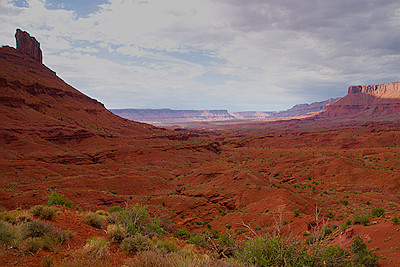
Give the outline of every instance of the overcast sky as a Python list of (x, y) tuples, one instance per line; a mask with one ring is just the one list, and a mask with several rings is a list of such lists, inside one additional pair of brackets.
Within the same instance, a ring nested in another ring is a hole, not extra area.
[(45, 64), (55, 71), (65, 81), (84, 93), (104, 103), (109, 108), (227, 109), (233, 111), (255, 110), (266, 111), (287, 109), (295, 104), (322, 101), (332, 97), (345, 96), (348, 85), (387, 83), (400, 80), (400, 0), (173, 0), (0, 0), (0, 44), (15, 46), (14, 36), (16, 28), (27, 31), (41, 43)]

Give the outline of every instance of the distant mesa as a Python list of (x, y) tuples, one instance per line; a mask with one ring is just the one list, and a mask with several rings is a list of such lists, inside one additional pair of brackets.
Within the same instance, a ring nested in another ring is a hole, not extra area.
[(161, 125), (166, 124), (176, 124), (190, 122), (222, 121), (235, 120), (257, 120), (272, 119), (303, 116), (310, 116), (316, 113), (325, 110), (327, 106), (339, 100), (341, 98), (332, 98), (325, 101), (308, 104), (302, 104), (296, 105), (290, 109), (281, 111), (270, 112), (266, 111), (255, 111), (233, 112), (229, 112), (226, 110), (182, 110), (160, 109), (111, 109), (110, 111), (117, 115), (130, 120), (143, 122), (153, 124), (157, 124)]
[(21, 52), (30, 56), (41, 63), (42, 63), (42, 52), (40, 48), (40, 44), (35, 38), (30, 36), (30, 34), (25, 31), (18, 29), (17, 28), (15, 36), (17, 46), (16, 50)]

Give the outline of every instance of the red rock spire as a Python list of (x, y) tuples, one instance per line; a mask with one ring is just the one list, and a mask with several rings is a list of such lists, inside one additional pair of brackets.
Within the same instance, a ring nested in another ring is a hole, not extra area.
[(30, 56), (41, 63), (42, 63), (42, 52), (40, 48), (40, 44), (35, 38), (30, 36), (28, 32), (22, 31), (18, 28), (15, 35), (17, 47), (16, 49), (21, 52)]

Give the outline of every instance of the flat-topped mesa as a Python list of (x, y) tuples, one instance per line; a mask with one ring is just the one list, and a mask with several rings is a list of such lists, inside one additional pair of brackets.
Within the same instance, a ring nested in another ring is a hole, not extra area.
[(399, 82), (395, 82), (391, 83), (375, 85), (350, 86), (348, 89), (348, 95), (353, 94), (362, 93), (374, 96), (378, 98), (400, 98), (400, 80)]
[(30, 34), (26, 32), (19, 29), (17, 29), (15, 35), (17, 47), (16, 46), (17, 51), (19, 51), (30, 56), (41, 63), (42, 63), (42, 52), (40, 48), (40, 44), (35, 38), (30, 36)]

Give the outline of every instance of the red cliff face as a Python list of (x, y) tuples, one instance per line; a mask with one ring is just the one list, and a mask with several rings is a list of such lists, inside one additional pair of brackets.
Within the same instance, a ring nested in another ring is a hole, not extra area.
[(340, 100), (328, 106), (325, 112), (321, 113), (316, 117), (329, 118), (347, 118), (357, 120), (381, 120), (400, 121), (400, 82), (394, 82), (392, 83), (373, 85), (350, 86), (348, 90), (348, 94)]
[(393, 82), (393, 83), (374, 85), (351, 86), (350, 86), (348, 90), (348, 94), (353, 94), (362, 93), (374, 96), (380, 98), (400, 98), (400, 82)]
[(40, 44), (35, 38), (30, 36), (28, 32), (22, 31), (19, 29), (16, 30), (15, 39), (16, 37), (17, 50), (21, 52), (30, 56), (41, 63), (42, 63), (42, 52), (40, 48)]

